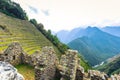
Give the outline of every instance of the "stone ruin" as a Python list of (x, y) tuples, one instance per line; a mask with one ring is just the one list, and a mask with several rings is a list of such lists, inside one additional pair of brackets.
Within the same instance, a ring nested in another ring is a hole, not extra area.
[[(44, 47), (40, 53), (39, 52), (40, 55), (37, 56), (37, 61), (36, 59), (37, 62), (35, 68), (35, 80), (54, 80), (56, 72), (56, 65), (58, 61), (57, 56), (56, 57), (55, 52), (53, 48), (51, 47)], [(37, 53), (34, 55), (38, 54), (38, 53)]]
[(90, 78), (92, 80), (108, 80), (108, 75), (103, 72), (102, 72), (95, 70), (89, 70), (88, 73), (88, 78)]
[(73, 50), (68, 50), (65, 55), (62, 55), (60, 61), (60, 63), (58, 67), (59, 70), (61, 75), (61, 79), (59, 80), (83, 80), (84, 70), (79, 64), (79, 59), (77, 53), (78, 55), (78, 52)]
[(43, 47), (41, 51), (36, 51), (34, 54), (30, 55), (26, 54), (23, 50), (21, 46), (18, 42), (13, 42), (13, 43), (9, 45), (7, 49), (2, 53), (0, 55), (0, 61), (3, 61), (8, 62), (13, 65), (15, 66), (16, 65), (21, 64), (25, 63), (23, 64), (28, 64), (34, 67), (35, 69), (35, 80), (53, 80), (57, 77), (54, 76), (58, 76), (56, 74), (57, 70), (56, 66), (58, 63), (59, 62), (54, 50), (53, 47)]
[(22, 57), (23, 51), (21, 45), (17, 42), (13, 42), (15, 43), (10, 44), (6, 50), (2, 53), (0, 55), (0, 61), (3, 61), (8, 62), (13, 65), (17, 65), (22, 63)]
[(113, 74), (115, 75), (111, 75), (111, 80), (120, 80), (120, 74), (116, 75), (118, 74)]
[(15, 42), (8, 46), (8, 47), (4, 52), (0, 54), (0, 61), (3, 61), (11, 63), (12, 65), (16, 65), (24, 63), (24, 64), (28, 64), (34, 67), (35, 73), (35, 80), (120, 80), (120, 75), (112, 75), (111, 78), (108, 78), (107, 74), (104, 73), (99, 71), (93, 70), (89, 70), (88, 73), (84, 72), (84, 68), (81, 66), (80, 65), (80, 60), (77, 54), (78, 54), (78, 52), (74, 50), (70, 50), (66, 51), (66, 54), (62, 55), (60, 59), (60, 61), (58, 58), (55, 53), (54, 49), (51, 47), (43, 47), (41, 51), (36, 51), (34, 54), (30, 55), (26, 54), (23, 50), (19, 43), (17, 42)]

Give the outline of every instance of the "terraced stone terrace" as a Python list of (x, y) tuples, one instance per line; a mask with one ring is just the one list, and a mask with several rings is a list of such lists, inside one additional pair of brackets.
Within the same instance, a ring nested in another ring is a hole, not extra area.
[[(3, 51), (4, 53), (5, 48), (6, 50), (8, 46), (13, 42), (19, 42), (21, 45), (25, 53), (26, 52), (28, 54), (32, 54), (36, 51), (41, 50), (42, 47), (47, 46), (53, 46), (58, 56), (60, 56), (60, 53), (58, 49), (46, 38), (45, 37), (41, 32), (36, 29), (36, 27), (29, 22), (27, 21), (14, 18), (8, 16), (2, 13), (0, 13), (0, 55)], [(17, 71), (20, 72), (25, 78), (25, 80), (34, 80), (34, 71), (33, 67), (29, 67), (29, 65), (26, 65), (22, 64), (15, 67), (19, 70)]]
[(47, 46), (54, 46), (54, 47), (57, 52), (59, 56), (60, 54), (60, 53), (58, 49), (47, 39), (46, 39), (44, 35), (36, 29), (36, 27), (29, 22), (24, 20), (21, 20), (4, 15), (6, 14), (0, 13), (0, 19), (1, 17), (0, 22), (0, 52), (2, 52), (7, 48), (9, 44), (16, 41), (19, 42), (26, 53), (31, 54), (35, 52), (37, 50), (41, 50), (42, 47)]

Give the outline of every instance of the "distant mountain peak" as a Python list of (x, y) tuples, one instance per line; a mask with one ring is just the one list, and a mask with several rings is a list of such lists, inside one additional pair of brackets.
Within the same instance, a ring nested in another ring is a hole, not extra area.
[[(119, 47), (120, 47), (118, 44), (120, 44), (120, 38), (112, 35), (108, 33), (107, 33), (101, 29), (97, 28), (99, 27), (88, 26), (88, 27), (84, 29), (78, 28), (76, 28), (72, 30), (66, 34), (62, 33), (61, 36), (63, 37), (60, 37), (58, 36), (60, 40), (69, 45), (69, 47), (79, 51), (91, 65), (95, 65), (100, 63), (108, 58), (113, 56), (119, 53), (120, 51)], [(116, 28), (113, 30), (117, 32), (119, 29), (118, 30), (119, 26), (117, 29), (117, 31), (116, 30)], [(88, 57), (89, 56), (91, 57)]]
[(96, 27), (93, 27), (89, 26), (81, 32), (80, 31), (80, 35), (82, 32), (81, 38), (82, 36), (91, 37), (97, 35), (95, 34), (103, 33), (101, 30)]
[(96, 31), (100, 31), (97, 27), (93, 27), (89, 26), (86, 28), (86, 30), (91, 31), (91, 30), (94, 31), (92, 30)]

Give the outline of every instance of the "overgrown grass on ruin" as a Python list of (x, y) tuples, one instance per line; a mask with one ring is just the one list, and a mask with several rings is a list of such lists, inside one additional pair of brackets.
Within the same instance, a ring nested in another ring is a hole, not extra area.
[(25, 80), (35, 80), (34, 77), (35, 73), (34, 75), (34, 68), (26, 64), (22, 64), (15, 66), (17, 68), (18, 72), (24, 76)]

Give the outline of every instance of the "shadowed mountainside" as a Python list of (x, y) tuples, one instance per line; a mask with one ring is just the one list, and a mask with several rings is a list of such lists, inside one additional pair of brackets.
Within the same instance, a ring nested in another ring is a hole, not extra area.
[(92, 66), (97, 64), (101, 64), (99, 63), (119, 53), (120, 52), (120, 48), (119, 48), (120, 46), (117, 44), (120, 44), (120, 38), (109, 34), (98, 29), (99, 28), (93, 27), (94, 28), (89, 27), (83, 31), (82, 32), (83, 34), (84, 32), (83, 37), (78, 38), (74, 40), (69, 43), (68, 44), (69, 47), (71, 48), (79, 51), (79, 53), (81, 53), (84, 57)]
[(104, 62), (104, 64), (97, 67), (96, 69), (107, 73), (108, 75), (115, 74), (119, 74), (120, 70), (120, 66), (119, 68), (120, 64), (120, 54), (118, 55), (117, 55), (107, 60), (105, 64)]

